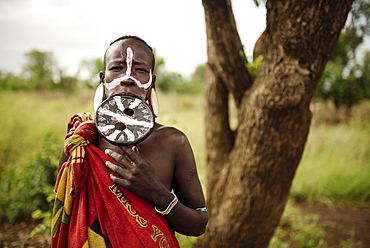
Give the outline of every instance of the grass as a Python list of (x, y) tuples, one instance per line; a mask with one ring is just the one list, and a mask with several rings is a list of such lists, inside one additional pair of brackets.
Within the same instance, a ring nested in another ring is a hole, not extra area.
[[(0, 156), (1, 161), (16, 163), (23, 159), (25, 154), (31, 154), (41, 148), (41, 143), (46, 131), (54, 130), (59, 135), (62, 144), (66, 129), (66, 125), (68, 120), (74, 112), (80, 112), (84, 109), (89, 110), (88, 105), (88, 100), (86, 96), (78, 100), (76, 96), (69, 96), (65, 94), (39, 93), (19, 93), (7, 92), (0, 94), (0, 109), (2, 117), (0, 124), (1, 135), (0, 146), (1, 151)], [(21, 157), (19, 151), (23, 151)]]
[[(370, 123), (361, 118), (361, 112), (358, 116), (347, 122), (331, 125), (324, 123), (312, 126), (301, 162), (296, 173), (291, 190), (291, 195), (294, 199), (317, 203), (318, 202), (330, 205), (336, 205), (340, 204), (349, 205), (361, 205), (370, 206), (370, 182), (369, 178), (370, 174)], [(370, 109), (370, 105), (366, 104), (368, 108), (364, 108), (363, 112)]]
[(66, 102), (71, 102), (77, 106), (80, 106), (87, 101), (76, 102), (72, 97), (64, 94), (53, 94), (40, 92), (31, 94), (7, 92), (0, 94), (0, 110), (2, 117), (0, 124), (1, 135), (0, 136), (0, 190), (1, 194), (0, 201), (0, 208), (4, 210), (0, 212), (0, 221), (12, 221), (21, 220), (30, 216), (33, 211), (40, 207), (45, 209), (47, 203), (44, 198), (46, 189), (44, 188), (49, 186), (53, 183), (58, 159), (66, 129), (66, 124), (68, 120), (73, 112), (64, 106)]

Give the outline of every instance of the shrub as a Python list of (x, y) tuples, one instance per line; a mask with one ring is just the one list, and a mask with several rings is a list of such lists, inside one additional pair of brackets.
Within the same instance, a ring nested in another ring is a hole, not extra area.
[(57, 137), (53, 131), (50, 131), (45, 134), (43, 142), (43, 148), (32, 155), (31, 155), (20, 164), (12, 164), (6, 167), (3, 172), (3, 178), (0, 185), (1, 189), (7, 197), (2, 197), (0, 201), (0, 207), (4, 210), (0, 212), (0, 220), (12, 222), (25, 219), (30, 217), (32, 212), (38, 209), (42, 211), (49, 211), (51, 208), (50, 198), (53, 194), (53, 186), (55, 182), (57, 169), (58, 159), (60, 151), (60, 144), (57, 145)]

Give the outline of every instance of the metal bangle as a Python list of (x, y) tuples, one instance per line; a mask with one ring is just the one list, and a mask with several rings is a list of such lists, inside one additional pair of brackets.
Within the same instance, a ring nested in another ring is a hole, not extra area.
[(172, 192), (169, 192), (174, 196), (173, 200), (172, 200), (164, 211), (162, 211), (158, 210), (155, 206), (154, 208), (156, 212), (162, 215), (168, 215), (178, 202), (178, 199), (176, 195)]

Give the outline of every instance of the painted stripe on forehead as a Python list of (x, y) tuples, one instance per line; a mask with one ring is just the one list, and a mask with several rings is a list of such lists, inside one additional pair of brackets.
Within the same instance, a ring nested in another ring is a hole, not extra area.
[(127, 65), (126, 76), (130, 77), (132, 68), (133, 55), (133, 51), (132, 51), (131, 47), (128, 47), (126, 51), (126, 63)]

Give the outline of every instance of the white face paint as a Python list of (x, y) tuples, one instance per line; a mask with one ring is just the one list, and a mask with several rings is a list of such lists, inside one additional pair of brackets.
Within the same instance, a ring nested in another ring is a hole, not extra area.
[(133, 80), (136, 84), (138, 86), (146, 90), (151, 86), (152, 82), (152, 72), (150, 68), (149, 75), (149, 81), (146, 83), (142, 83), (131, 75), (133, 57), (134, 57), (131, 47), (128, 47), (126, 51), (127, 55), (126, 57), (126, 61), (127, 67), (125, 75), (123, 77), (117, 78), (108, 83), (105, 82), (104, 84), (108, 91), (109, 91), (115, 88), (120, 85), (122, 81), (125, 81), (129, 79)]

